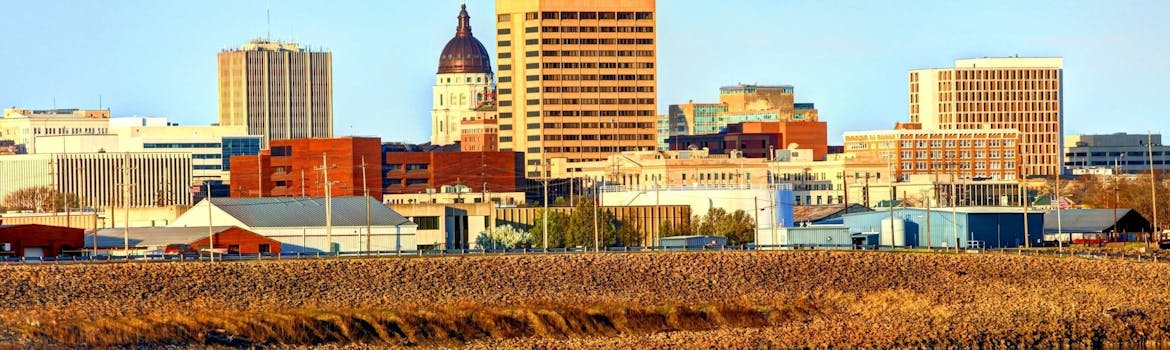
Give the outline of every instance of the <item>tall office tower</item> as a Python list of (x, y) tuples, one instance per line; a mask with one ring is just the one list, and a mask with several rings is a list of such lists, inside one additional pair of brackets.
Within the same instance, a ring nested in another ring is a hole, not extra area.
[(527, 177), (547, 177), (542, 161), (563, 156), (570, 162), (601, 161), (614, 152), (653, 150), (657, 145), (655, 0), (582, 1), (578, 0), (496, 0), (497, 23), (499, 135), (501, 151), (525, 152), (525, 168)]
[(269, 140), (308, 138), (325, 138), (332, 137), (333, 122), (331, 52), (306, 50), (295, 43), (272, 42), (258, 39), (244, 45), (241, 49), (223, 51), (218, 54), (220, 126), (247, 126), (248, 135), (263, 135), (263, 147), (267, 149)]
[(985, 58), (956, 60), (954, 68), (913, 70), (909, 72), (910, 122), (920, 123), (923, 130), (964, 130), (1017, 129), (1020, 133), (1020, 176), (1045, 175), (1049, 176), (1061, 173), (1063, 124), (1062, 119), (1062, 58), (1027, 58), (1009, 57), (1005, 58)]
[(435, 145), (449, 145), (461, 140), (461, 121), (474, 119), (478, 107), (490, 98), (493, 76), (490, 57), (484, 46), (473, 36), (468, 13), (464, 4), (458, 16), (458, 24), (455, 36), (446, 45), (440, 57), (436, 82), (433, 88), (432, 129), (431, 143)]

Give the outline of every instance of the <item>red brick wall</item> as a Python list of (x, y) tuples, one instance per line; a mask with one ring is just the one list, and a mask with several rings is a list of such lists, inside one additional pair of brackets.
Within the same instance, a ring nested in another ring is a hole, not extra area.
[(263, 196), (307, 196), (316, 197), (325, 196), (325, 184), (322, 172), (316, 169), (323, 164), (323, 154), (328, 158), (330, 179), (333, 196), (363, 196), (361, 163), (364, 156), (367, 167), (365, 181), (372, 197), (381, 198), (383, 186), (380, 172), (381, 156), (381, 140), (377, 138), (347, 137), (347, 138), (275, 140), (270, 142), (270, 148), (290, 146), (291, 156), (262, 156), (262, 167), (258, 177), (256, 156), (236, 156), (232, 158), (231, 185), (233, 197), (257, 196), (257, 181), (263, 181)]
[[(260, 244), (268, 244), (270, 248), (269, 252), (275, 254), (279, 254), (281, 250), (281, 244), (277, 241), (247, 230), (241, 228), (235, 227), (215, 234), (214, 248), (227, 250), (232, 245), (239, 245), (239, 254), (258, 254)], [(190, 244), (193, 247), (206, 247), (208, 243), (208, 238), (204, 238)]]
[(828, 152), (827, 139), (827, 124), (824, 122), (809, 122), (788, 122), (782, 123), (781, 132), (784, 135), (783, 140), (782, 148), (786, 148), (788, 143), (797, 143), (801, 149), (810, 149), (814, 151), (814, 160), (824, 160)]
[(80, 250), (84, 248), (84, 231), (80, 229), (52, 226), (30, 224), (28, 225), (17, 225), (0, 228), (0, 243), (10, 243), (12, 247), (12, 252), (3, 252), (4, 255), (13, 256), (24, 256), (24, 249), (28, 247), (39, 247), (44, 249), (45, 256), (56, 256), (63, 250)]
[[(386, 178), (386, 193), (399, 194), (425, 192), (428, 187), (438, 190), (443, 186), (460, 184), (470, 187), (476, 192), (482, 191), (486, 182), (488, 192), (516, 192), (523, 180), (523, 161), (522, 154), (514, 152), (390, 152), (385, 154)], [(425, 165), (426, 170), (407, 170), (412, 164)]]

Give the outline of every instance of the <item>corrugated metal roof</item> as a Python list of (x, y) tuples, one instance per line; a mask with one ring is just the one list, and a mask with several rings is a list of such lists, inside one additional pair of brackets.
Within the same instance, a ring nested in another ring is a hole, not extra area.
[[(130, 247), (148, 247), (165, 246), (171, 244), (189, 244), (209, 236), (208, 227), (141, 227), (137, 228), (129, 228), (128, 232), (123, 228), (107, 228), (96, 231), (98, 248), (121, 248), (125, 246), (125, 240), (128, 236)], [(212, 227), (212, 231), (216, 234), (233, 228), (233, 226)], [(85, 237), (85, 248), (93, 248), (94, 241), (92, 237)]]
[[(263, 198), (213, 198), (211, 203), (249, 227), (257, 228), (268, 227), (318, 227), (325, 226), (325, 199), (321, 197), (308, 198), (302, 197), (267, 197)], [(366, 202), (370, 204), (370, 225), (378, 226), (413, 225), (409, 220), (371, 197), (332, 197), (332, 226), (366, 226)]]
[[(1049, 211), (1045, 213), (1044, 226), (1045, 233), (1054, 233), (1059, 231), (1076, 233), (1085, 233), (1102, 232), (1114, 226), (1114, 209), (1069, 209), (1060, 211), (1061, 218), (1058, 231), (1057, 215), (1055, 211)], [(1119, 222), (1133, 210), (1128, 208), (1119, 208), (1116, 212)]]

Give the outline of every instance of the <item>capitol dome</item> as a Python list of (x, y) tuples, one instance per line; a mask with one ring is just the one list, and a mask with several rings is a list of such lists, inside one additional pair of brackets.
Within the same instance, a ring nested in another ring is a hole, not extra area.
[(462, 5), (458, 19), (459, 21), (455, 37), (447, 43), (440, 56), (438, 74), (455, 73), (492, 73), (490, 56), (482, 43), (473, 36), (470, 24), (470, 17), (466, 10), (466, 5)]

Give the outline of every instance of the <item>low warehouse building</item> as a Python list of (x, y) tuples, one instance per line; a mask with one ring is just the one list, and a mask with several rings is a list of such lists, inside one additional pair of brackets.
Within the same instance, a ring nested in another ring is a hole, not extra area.
[(174, 221), (169, 227), (182, 227), (237, 226), (275, 240), (281, 243), (280, 251), (286, 253), (371, 252), (390, 252), (413, 251), (417, 249), (416, 238), (417, 225), (372, 197), (332, 197), (328, 218), (325, 198), (315, 197), (265, 197), (261, 198), (213, 198), (210, 203), (206, 200), (200, 202)]
[(73, 254), (83, 246), (84, 231), (80, 229), (36, 224), (22, 224), (18, 225), (0, 225), (0, 256), (9, 257), (37, 258)]
[(1130, 233), (1147, 233), (1152, 232), (1152, 224), (1143, 216), (1135, 210), (1126, 208), (1117, 209), (1076, 209), (1060, 210), (1059, 221), (1057, 211), (1046, 211), (1044, 230), (1045, 234), (1044, 241), (1055, 245), (1057, 241), (1067, 244), (1097, 243), (1101, 241), (1132, 241), (1142, 239), (1149, 235), (1135, 234)]
[(1041, 245), (1045, 220), (1043, 212), (1029, 210), (1026, 221), (1023, 209), (1007, 207), (961, 207), (957, 208), (894, 208), (892, 213), (887, 209), (870, 212), (845, 215), (844, 222), (854, 234), (878, 233), (880, 246), (950, 248), (958, 246), (964, 248), (983, 247), (987, 248), (1016, 247)]
[(763, 228), (757, 231), (756, 242), (760, 249), (814, 248), (839, 249), (851, 249), (852, 241), (850, 229), (844, 225), (810, 225), (799, 227), (779, 227), (774, 230), (769, 228)]
[[(103, 229), (96, 232), (96, 252), (114, 255), (125, 255), (127, 244), (132, 254), (190, 254), (207, 251), (210, 238), (214, 236), (214, 248), (217, 253), (240, 254), (278, 254), (282, 251), (280, 242), (239, 227), (224, 226), (222, 227), (212, 227), (210, 231), (205, 227), (155, 227), (120, 229)], [(94, 249), (94, 243), (92, 238), (85, 243), (86, 249)]]

